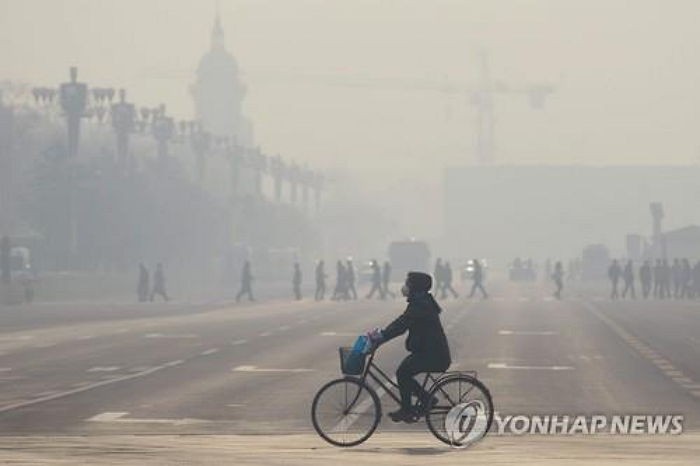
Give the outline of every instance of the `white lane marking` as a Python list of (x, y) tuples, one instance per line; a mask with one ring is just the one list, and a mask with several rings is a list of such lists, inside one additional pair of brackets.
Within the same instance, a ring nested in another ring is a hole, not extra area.
[(209, 422), (204, 420), (184, 418), (182, 419), (149, 419), (125, 418), (123, 417), (129, 414), (128, 412), (105, 412), (87, 419), (88, 422), (104, 422), (135, 423), (158, 424), (182, 425)]
[(185, 361), (181, 359), (179, 360), (175, 360), (164, 364), (163, 366), (168, 367), (172, 367), (183, 364)]
[(235, 340), (230, 344), (235, 345), (241, 345), (247, 343), (247, 340), (245, 339), (238, 339), (240, 340)]
[(111, 372), (119, 370), (122, 366), (96, 366), (87, 370), (87, 372)]
[(243, 407), (247, 405), (240, 403), (231, 403), (233, 404), (228, 404), (225, 406), (233, 408), (239, 407)]
[(8, 372), (12, 370), (11, 368), (7, 367), (0, 367), (0, 372)]
[(171, 334), (153, 333), (149, 333), (144, 335), (145, 338), (198, 338), (198, 334)]
[(217, 353), (219, 352), (219, 349), (217, 348), (211, 348), (200, 353), (201, 356), (205, 356)]
[(251, 372), (274, 373), (288, 373), (311, 372), (315, 369), (301, 368), (288, 369), (280, 368), (261, 368), (256, 366), (250, 365), (242, 365), (234, 368), (233, 369), (234, 372)]
[(98, 382), (83, 384), (72, 389), (59, 392), (51, 395), (39, 396), (33, 399), (9, 404), (0, 407), (0, 413), (2, 413), (21, 408), (65, 397), (112, 384), (137, 378), (146, 376), (179, 364), (185, 361), (180, 360), (153, 367), (143, 371)]
[(87, 340), (92, 339), (95, 337), (92, 335), (84, 335), (79, 337), (78, 336), (77, 340)]
[(330, 331), (326, 331), (319, 334), (322, 336), (336, 336), (349, 337), (356, 336), (359, 334), (357, 333), (338, 332)]
[(684, 383), (680, 384), (682, 385), (686, 388), (693, 390), (698, 389), (700, 389), (700, 384), (692, 382), (693, 383)]
[(288, 326), (282, 326), (277, 329), (279, 331), (286, 331), (290, 329), (290, 327)]
[(529, 331), (507, 330), (499, 330), (498, 335), (530, 335), (534, 336), (555, 335), (559, 333), (552, 331)]
[(266, 337), (271, 335), (273, 333), (271, 332), (264, 332), (259, 334), (260, 337)]
[(0, 341), (24, 341), (29, 340), (34, 338), (34, 336), (30, 335), (3, 335), (5, 336), (0, 336)]
[(491, 369), (500, 369), (523, 370), (551, 370), (555, 371), (568, 370), (572, 370), (575, 368), (571, 366), (541, 366), (519, 365), (512, 365), (504, 363), (489, 363), (487, 367)]

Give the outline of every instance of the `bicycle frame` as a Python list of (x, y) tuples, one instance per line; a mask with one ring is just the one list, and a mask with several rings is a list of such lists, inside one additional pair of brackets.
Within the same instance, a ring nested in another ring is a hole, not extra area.
[[(399, 388), (397, 383), (374, 363), (374, 359), (376, 347), (370, 354), (364, 370), (360, 378), (361, 381), (366, 384), (368, 377), (374, 381), (381, 388), (399, 405), (401, 404), (400, 395), (395, 394)], [(443, 373), (437, 378), (432, 375), (434, 373), (426, 372), (423, 379), (421, 386), (424, 391), (429, 391), (428, 386), (428, 381), (431, 382), (430, 388), (432, 388), (443, 375)]]

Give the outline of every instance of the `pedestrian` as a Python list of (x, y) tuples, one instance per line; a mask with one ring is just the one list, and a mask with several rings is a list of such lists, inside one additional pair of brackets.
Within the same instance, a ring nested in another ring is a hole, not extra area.
[(302, 298), (301, 288), (302, 280), (302, 274), (299, 263), (295, 261), (294, 266), (292, 281), (294, 295), (296, 300), (301, 300)]
[(340, 260), (338, 260), (336, 266), (336, 285), (331, 299), (336, 300), (343, 299), (347, 299), (348, 296), (347, 291), (347, 279), (346, 272), (345, 268)]
[(611, 282), (612, 289), (610, 297), (612, 300), (619, 298), (618, 289), (618, 285), (619, 279), (622, 275), (622, 271), (617, 260), (618, 259), (614, 259), (608, 270), (608, 276)]
[(380, 299), (385, 299), (385, 295), (382, 286), (382, 282), (381, 271), (377, 261), (373, 259), (371, 262), (372, 275), (371, 280), (371, 288), (366, 298), (371, 299), (374, 295), (375, 292), (377, 292)]
[(700, 260), (698, 260), (693, 268), (692, 273), (692, 284), (693, 282), (692, 289), (693, 297), (700, 298)]
[(252, 287), (252, 283), (254, 279), (251, 270), (251, 266), (250, 261), (246, 260), (242, 268), (240, 289), (236, 297), (236, 302), (239, 302), (241, 297), (244, 295), (248, 296), (249, 301), (255, 301), (253, 294)]
[(628, 260), (623, 271), (622, 275), (624, 283), (624, 287), (622, 293), (622, 298), (624, 299), (629, 291), (631, 299), (635, 299), (634, 276), (633, 265), (631, 260)]
[(150, 297), (150, 301), (153, 302), (156, 295), (161, 296), (166, 302), (169, 301), (169, 298), (166, 291), (164, 271), (163, 268), (162, 263), (158, 263), (155, 270), (153, 279), (154, 285)]
[(316, 265), (315, 274), (316, 287), (315, 294), (315, 301), (323, 300), (325, 296), (326, 288), (326, 280), (327, 276), (325, 272), (324, 261), (320, 260)]
[(692, 271), (688, 258), (683, 258), (681, 264), (681, 298), (686, 299), (690, 299), (692, 295)]
[(561, 262), (557, 261), (554, 267), (553, 273), (552, 274), (552, 278), (556, 286), (556, 289), (553, 296), (557, 299), (561, 299), (561, 296), (563, 289), (564, 270)]
[(444, 264), (443, 270), (443, 294), (446, 295), (446, 291), (450, 292), (454, 298), (458, 298), (458, 294), (452, 286), (453, 278), (453, 272), (449, 261)]
[(389, 289), (389, 286), (391, 278), (391, 273), (392, 269), (389, 261), (385, 261), (383, 266), (382, 273), (382, 286), (385, 296), (391, 296), (391, 298), (395, 298), (396, 296), (394, 292)]
[(654, 283), (653, 294), (654, 298), (663, 299), (662, 293), (663, 283), (662, 285), (663, 279), (663, 269), (661, 260), (657, 258), (653, 271), (653, 279)]
[(661, 263), (661, 298), (671, 298), (671, 268), (668, 263), (667, 259), (663, 259)]
[(437, 298), (442, 298), (441, 294), (444, 294), (443, 283), (444, 272), (441, 258), (437, 258), (435, 265), (433, 277), (434, 279), (434, 296)]
[(678, 299), (681, 297), (682, 287), (682, 267), (679, 258), (675, 258), (671, 267), (671, 280), (673, 287), (673, 298)]
[(349, 300), (351, 297), (353, 300), (357, 300), (357, 293), (355, 285), (356, 279), (355, 267), (351, 258), (349, 258), (346, 263), (345, 271), (346, 275), (346, 292)]
[(639, 275), (644, 299), (648, 299), (651, 290), (652, 280), (652, 272), (650, 264), (648, 260), (646, 260), (639, 270)]
[(488, 299), (488, 295), (483, 285), (484, 278), (484, 274), (483, 267), (476, 258), (473, 261), (473, 282), (471, 290), (469, 297), (473, 297), (477, 289), (480, 290), (484, 299)]
[(148, 297), (149, 289), (149, 273), (147, 269), (143, 263), (139, 263), (139, 274), (137, 286), (137, 297), (139, 302), (143, 302), (147, 301)]

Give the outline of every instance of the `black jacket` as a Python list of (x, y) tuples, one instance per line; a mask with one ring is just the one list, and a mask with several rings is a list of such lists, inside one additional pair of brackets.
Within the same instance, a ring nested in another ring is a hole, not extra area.
[(385, 341), (392, 339), (408, 331), (408, 336), (405, 343), (406, 349), (412, 353), (418, 353), (426, 355), (437, 360), (450, 362), (450, 353), (448, 343), (439, 316), (441, 309), (430, 293), (425, 293), (408, 297), (408, 305), (404, 313), (388, 325), (382, 332)]

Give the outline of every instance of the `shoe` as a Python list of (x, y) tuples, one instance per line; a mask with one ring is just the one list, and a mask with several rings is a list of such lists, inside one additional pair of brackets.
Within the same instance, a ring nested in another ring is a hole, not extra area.
[(402, 408), (397, 411), (389, 413), (389, 417), (390, 417), (392, 421), (398, 423), (398, 422), (413, 423), (417, 421), (417, 417), (416, 417), (415, 413), (408, 411), (404, 411)]
[(429, 402), (422, 404), (418, 410), (417, 414), (420, 418), (426, 415), (428, 411), (428, 407), (431, 407), (437, 405), (439, 401), (437, 397), (433, 396)]

